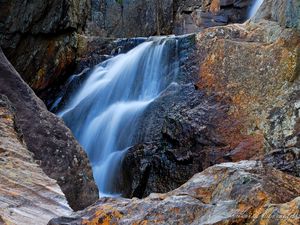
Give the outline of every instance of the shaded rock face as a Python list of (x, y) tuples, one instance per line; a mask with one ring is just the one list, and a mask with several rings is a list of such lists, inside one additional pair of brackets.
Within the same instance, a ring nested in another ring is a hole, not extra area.
[(0, 45), (5, 53), (16, 69), (22, 75), (24, 79), (34, 90), (39, 91), (50, 85), (56, 80), (62, 79), (74, 65), (74, 60), (76, 56), (77, 42), (77, 33), (80, 33), (84, 26), (89, 12), (89, 1), (79, 0), (75, 0), (69, 1), (65, 0), (37, 1), (32, 2), (16, 0), (9, 1), (7, 0), (0, 0)]
[(242, 22), (250, 0), (236, 1), (221, 1), (203, 0), (199, 1), (167, 0), (148, 0), (144, 1), (138, 0), (131, 1), (127, 0), (120, 1), (114, 0), (64, 0), (38, 1), (32, 2), (16, 0), (0, 0), (0, 45), (8, 58), (23, 78), (34, 90), (39, 96), (44, 97), (53, 86), (58, 86), (65, 82), (78, 66), (77, 62), (90, 53), (91, 49), (86, 48), (86, 42), (100, 43), (103, 49), (107, 43), (106, 37), (114, 38), (125, 37), (148, 36), (162, 34), (183, 34), (198, 31), (206, 27), (228, 24), (234, 22)]
[(258, 161), (242, 161), (238, 163), (226, 163), (214, 166), (207, 169), (201, 173), (195, 175), (186, 183), (177, 189), (165, 194), (152, 194), (148, 197), (144, 199), (119, 199), (103, 198), (94, 205), (79, 213), (71, 217), (60, 218), (51, 220), (48, 225), (69, 224), (177, 224), (287, 224), (299, 224), (300, 220), (299, 215), (299, 210), (300, 202), (299, 195), (300, 179), (286, 174), (271, 168), (265, 167)]
[(189, 1), (183, 0), (163, 0), (165, 1), (152, 0), (142, 1), (138, 0), (130, 1), (126, 0), (122, 1), (110, 0), (93, 0), (91, 4), (92, 9), (90, 22), (88, 24), (88, 33), (99, 36), (114, 37), (124, 37), (145, 36), (174, 33), (177, 34), (184, 34), (196, 32), (202, 30), (203, 28), (221, 25), (225, 25), (231, 23), (239, 23), (244, 22), (247, 18), (247, 12), (253, 0), (232, 0), (228, 1), (212, 0)]
[(91, 15), (92, 13), (91, 20), (88, 24), (88, 32), (90, 32), (97, 35), (109, 37), (127, 37), (146, 36), (172, 33), (173, 17), (173, 0), (166, 0), (162, 1), (156, 0), (147, 0), (143, 1), (139, 0), (125, 0), (121, 1), (111, 0), (92, 0), (91, 4), (92, 8)]
[(0, 94), (6, 95), (16, 110), (16, 122), (22, 131), (28, 150), (34, 153), (34, 157), (39, 163), (44, 172), (50, 177), (56, 180), (65, 194), (68, 201), (71, 207), (76, 210), (81, 209), (93, 203), (98, 197), (98, 190), (93, 180), (92, 173), (87, 157), (83, 150), (74, 138), (69, 129), (65, 127), (64, 123), (58, 118), (47, 110), (42, 101), (38, 98), (17, 73), (1, 51), (0, 54)]
[(254, 1), (252, 0), (204, 0), (200, 1), (196, 0), (188, 1), (190, 0), (178, 0), (174, 2), (176, 11), (174, 23), (174, 34), (180, 34), (189, 33), (202, 31), (204, 28), (216, 26), (226, 25), (232, 23), (241, 23), (246, 21), (248, 12), (251, 6)]
[(16, 121), (15, 114), (16, 112), (9, 101), (6, 96), (0, 95), (0, 214), (0, 224), (36, 224), (38, 225), (47, 224), (53, 217), (69, 215), (72, 211), (68, 204), (65, 197), (57, 183), (46, 175), (34, 160), (33, 155), (28, 149), (23, 139), (23, 135)]

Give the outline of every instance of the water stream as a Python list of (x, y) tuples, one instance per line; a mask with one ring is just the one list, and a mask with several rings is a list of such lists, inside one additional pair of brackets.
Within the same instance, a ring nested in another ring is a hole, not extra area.
[(67, 124), (86, 151), (92, 164), (94, 176), (100, 191), (100, 195), (117, 195), (121, 192), (118, 187), (118, 175), (123, 157), (127, 149), (138, 141), (136, 137), (136, 128), (146, 107), (160, 95), (160, 93), (168, 87), (176, 77), (178, 70), (178, 59), (177, 40), (174, 38), (163, 38), (152, 38), (133, 49), (125, 54), (121, 54), (106, 61), (96, 66), (93, 70), (69, 99), (65, 102), (63, 107), (57, 113)]
[(259, 9), (262, 4), (264, 0), (254, 0), (254, 2), (248, 13), (248, 17), (249, 19), (253, 18), (253, 17)]

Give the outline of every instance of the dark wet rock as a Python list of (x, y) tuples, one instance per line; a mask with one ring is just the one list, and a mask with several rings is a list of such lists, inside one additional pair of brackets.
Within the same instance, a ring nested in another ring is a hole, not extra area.
[(251, 225), (258, 224), (276, 224), (283, 224), (287, 223), (295, 225), (299, 224), (299, 201), (300, 179), (286, 174), (274, 169), (262, 166), (261, 162), (257, 161), (242, 161), (238, 163), (225, 163), (211, 167), (202, 172), (195, 175), (186, 183), (177, 189), (165, 194), (152, 194), (148, 197), (144, 199), (122, 199), (102, 198), (96, 203), (85, 210), (78, 213), (68, 218), (60, 218), (51, 220), (48, 225), (69, 224), (75, 225), (80, 224), (184, 224), (247, 224)]
[(148, 39), (142, 37), (136, 38), (121, 38), (117, 39), (113, 38), (109, 39), (105, 39), (100, 37), (93, 36), (95, 37), (84, 36), (80, 36), (80, 42), (81, 44), (79, 50), (78, 48), (79, 56), (76, 62), (76, 66), (75, 73), (78, 73), (82, 71), (87, 68), (91, 68), (107, 59), (120, 54), (126, 53), (138, 45), (142, 43)]
[(43, 103), (22, 79), (12, 66), (7, 60), (2, 51), (0, 53), (0, 94), (6, 95), (16, 110), (16, 122), (22, 131), (28, 150), (34, 153), (34, 159), (38, 161), (41, 167), (46, 174), (57, 181), (65, 195), (71, 207), (76, 210), (81, 209), (93, 203), (98, 198), (98, 190), (93, 180), (92, 171), (85, 153), (73, 136), (70, 130), (64, 125), (63, 121), (48, 111)]

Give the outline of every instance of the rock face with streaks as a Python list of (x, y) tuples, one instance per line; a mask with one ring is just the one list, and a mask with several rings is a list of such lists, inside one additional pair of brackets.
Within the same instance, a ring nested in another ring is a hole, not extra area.
[(265, 167), (258, 161), (242, 161), (238, 163), (226, 163), (210, 167), (201, 173), (195, 175), (186, 183), (177, 189), (165, 194), (152, 194), (148, 197), (144, 199), (118, 199), (104, 198), (85, 210), (75, 214), (71, 217), (58, 218), (50, 221), (48, 225), (70, 224), (74, 225), (85, 224), (225, 224), (286, 224), (286, 223), (295, 225), (300, 223), (299, 211), (300, 201), (300, 179), (286, 174), (271, 168)]
[(0, 95), (0, 219), (0, 224), (36, 224), (38, 225), (47, 224), (51, 218), (70, 214), (72, 211), (68, 204), (66, 199), (60, 188), (55, 181), (46, 175), (35, 161), (32, 153), (28, 150), (23, 138), (23, 135), (16, 121), (15, 115), (16, 111), (5, 95)]
[(129, 37), (146, 36), (172, 33), (173, 23), (173, 0), (165, 0), (161, 1), (157, 0), (124, 0), (120, 1), (112, 0), (92, 0), (91, 3), (92, 8), (91, 13), (91, 18), (88, 24), (88, 32), (98, 35), (108, 37)]
[(57, 181), (65, 195), (71, 207), (76, 210), (82, 209), (91, 204), (98, 198), (98, 191), (93, 179), (92, 172), (89, 162), (85, 153), (73, 136), (70, 130), (64, 125), (63, 121), (48, 111), (43, 103), (34, 93), (24, 81), (8, 61), (0, 48), (0, 94), (6, 95), (11, 102), (13, 107), (15, 108), (16, 122), (21, 130), (26, 144), (29, 151), (34, 153), (34, 159), (38, 161), (40, 166), (47, 175)]
[(66, 0), (35, 1), (9, 0), (0, 0), (0, 45), (8, 58), (23, 78), (34, 90), (38, 91), (43, 89), (57, 80), (62, 80), (74, 66), (78, 42), (77, 34), (81, 32), (85, 25), (90, 9), (89, 1), (79, 0), (74, 0), (70, 1)]

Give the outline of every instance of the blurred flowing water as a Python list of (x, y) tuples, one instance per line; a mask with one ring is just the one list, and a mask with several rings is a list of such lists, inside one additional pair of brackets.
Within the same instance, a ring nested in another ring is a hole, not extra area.
[(252, 6), (249, 11), (248, 16), (249, 19), (253, 18), (253, 17), (259, 9), (262, 4), (264, 0), (254, 0), (254, 2)]
[[(120, 172), (122, 160), (128, 148), (138, 142), (136, 137), (139, 120), (147, 106), (149, 106), (175, 79), (179, 69), (178, 60), (178, 42), (175, 38), (169, 37), (161, 37), (159, 38), (151, 38), (125, 54), (121, 54), (105, 61), (94, 68), (94, 69), (71, 94), (60, 108), (57, 114), (61, 117), (72, 131), (87, 153), (92, 164), (94, 176), (102, 196), (113, 196), (121, 193), (118, 175)], [(69, 84), (78, 81), (78, 77), (74, 76), (69, 80)], [(65, 96), (61, 96), (56, 103), (57, 105)]]

